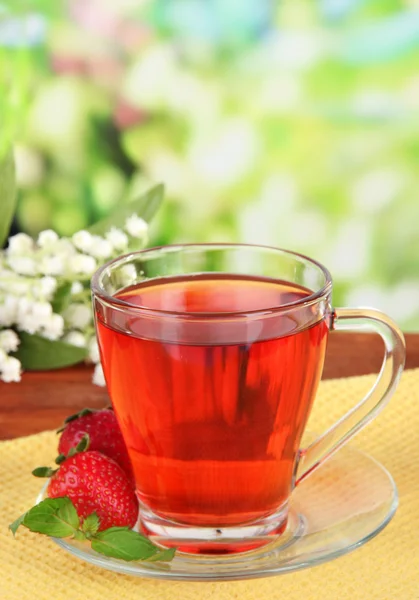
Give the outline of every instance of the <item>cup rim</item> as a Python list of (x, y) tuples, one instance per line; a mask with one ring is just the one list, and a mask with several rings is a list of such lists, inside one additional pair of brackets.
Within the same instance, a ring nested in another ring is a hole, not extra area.
[[(196, 320), (203, 319), (224, 319), (234, 317), (241, 317), (271, 315), (313, 305), (328, 295), (332, 288), (332, 278), (329, 270), (318, 261), (300, 253), (277, 247), (266, 245), (238, 243), (186, 243), (184, 244), (162, 245), (131, 252), (117, 257), (103, 264), (92, 276), (90, 285), (93, 298), (98, 298), (104, 303), (111, 307), (121, 310), (125, 309), (144, 316), (167, 317)], [(116, 264), (129, 264), (134, 257), (165, 251), (174, 252), (186, 249), (205, 249), (241, 249), (270, 250), (302, 259), (315, 266), (321, 271), (325, 279), (325, 283), (320, 289), (301, 299), (277, 306), (245, 311), (213, 312), (195, 312), (162, 310), (134, 304), (118, 298), (106, 292), (100, 282), (102, 275)]]

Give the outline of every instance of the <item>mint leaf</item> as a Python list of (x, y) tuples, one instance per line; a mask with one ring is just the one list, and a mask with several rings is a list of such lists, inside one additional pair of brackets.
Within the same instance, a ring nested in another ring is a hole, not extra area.
[(87, 349), (68, 344), (62, 341), (58, 340), (53, 341), (36, 334), (31, 334), (23, 331), (19, 332), (20, 344), (18, 350), (13, 355), (19, 359), (22, 365), (25, 370), (46, 370), (59, 368), (76, 364), (82, 361), (86, 358), (88, 353)]
[(74, 539), (80, 541), (86, 541), (87, 538), (85, 533), (79, 529), (74, 534)]
[(93, 535), (97, 533), (100, 523), (100, 521), (98, 515), (94, 512), (85, 518), (82, 525), (82, 531), (88, 535)]
[(160, 551), (162, 552), (158, 552), (146, 560), (149, 562), (170, 562), (174, 557), (176, 552), (176, 548), (170, 548)]
[(71, 536), (75, 534), (79, 527), (79, 518), (73, 504), (69, 498), (65, 497), (61, 498), (47, 498), (29, 510), (25, 515), (21, 523), (31, 531), (45, 534), (51, 536), (62, 538)]
[(97, 533), (91, 542), (92, 549), (104, 555), (128, 561), (141, 560), (147, 560), (152, 556), (159, 552), (159, 548), (144, 536), (126, 527), (113, 527)]
[(0, 156), (0, 248), (2, 247), (9, 233), (10, 228), (16, 204), (16, 187), (14, 161), (12, 152), (8, 152), (5, 156)]
[(113, 227), (124, 227), (126, 219), (135, 213), (146, 221), (149, 222), (159, 207), (163, 198), (164, 188), (161, 184), (154, 187), (137, 199), (126, 204), (117, 206), (115, 210), (108, 216), (92, 225), (88, 230), (91, 234), (103, 235)]
[(24, 514), (17, 518), (14, 522), (9, 525), (9, 528), (12, 532), (15, 537), (15, 535), (17, 530), (22, 523), (26, 515), (26, 513), (24, 513)]

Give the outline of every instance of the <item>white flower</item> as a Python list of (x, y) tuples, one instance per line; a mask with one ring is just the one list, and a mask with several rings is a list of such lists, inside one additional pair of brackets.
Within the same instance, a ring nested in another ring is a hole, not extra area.
[(11, 268), (17, 273), (24, 275), (35, 275), (37, 271), (36, 264), (35, 260), (29, 257), (25, 256), (12, 255), (8, 257), (8, 262)]
[(5, 361), (7, 359), (7, 355), (5, 351), (4, 350), (0, 348), (0, 371), (2, 365)]
[(131, 284), (135, 283), (137, 275), (136, 269), (133, 264), (128, 264), (121, 267), (119, 273), (120, 280), (122, 285), (126, 287)]
[(15, 352), (17, 349), (20, 342), (19, 338), (13, 330), (9, 329), (4, 329), (6, 330), (0, 331), (0, 348), (7, 353), (8, 352)]
[(98, 363), (100, 362), (100, 358), (98, 345), (96, 337), (92, 337), (88, 345), (89, 356), (90, 360), (94, 363)]
[(1, 306), (0, 315), (0, 325), (5, 327), (12, 325), (16, 321), (18, 306), (18, 298), (10, 294), (7, 294), (2, 302), (0, 301)]
[(64, 329), (64, 320), (62, 316), (54, 313), (50, 316), (48, 320), (43, 326), (43, 335), (47, 338), (51, 340), (55, 340), (61, 337), (63, 333)]
[(21, 364), (17, 358), (11, 357), (7, 357), (1, 364), (0, 368), (1, 374), (1, 379), (5, 382), (19, 382), (21, 378)]
[(125, 228), (132, 237), (144, 239), (145, 240), (147, 238), (148, 228), (146, 221), (137, 215), (134, 214), (127, 218), (125, 224)]
[(24, 331), (30, 334), (35, 334), (40, 330), (41, 326), (33, 316), (32, 314), (26, 314), (21, 316), (17, 320), (17, 328), (22, 331)]
[(128, 238), (126, 234), (120, 229), (112, 227), (106, 235), (106, 239), (108, 240), (115, 250), (123, 250), (127, 248), (128, 242)]
[(97, 265), (95, 258), (82, 254), (77, 254), (70, 257), (68, 263), (69, 268), (73, 274), (85, 274), (91, 276), (96, 269)]
[(37, 295), (46, 299), (51, 299), (56, 290), (57, 286), (57, 282), (55, 278), (50, 276), (44, 276), (39, 281), (39, 285), (36, 291)]
[(32, 302), (26, 298), (22, 298), (18, 300), (17, 316), (16, 320), (18, 328), (31, 334), (37, 333), (40, 329), (48, 323), (52, 314), (52, 306), (47, 302)]
[(32, 312), (33, 316), (39, 320), (41, 324), (48, 321), (53, 312), (51, 303), (45, 302), (35, 302), (32, 306)]
[(93, 377), (92, 379), (93, 383), (99, 386), (105, 386), (106, 382), (104, 376), (102, 366), (99, 362), (95, 367)]
[(75, 330), (71, 331), (64, 336), (63, 341), (64, 341), (69, 344), (79, 347), (85, 347), (86, 345), (86, 340), (85, 336), (79, 331)]
[(94, 242), (93, 236), (89, 232), (84, 230), (77, 231), (72, 237), (72, 241), (74, 245), (78, 249), (84, 252), (89, 253), (92, 246)]
[(29, 299), (25, 297), (20, 297), (22, 298), (18, 298), (17, 305), (17, 310), (18, 316), (20, 316), (29, 312), (32, 308), (31, 303)]
[(65, 264), (63, 258), (60, 256), (55, 255), (53, 256), (44, 256), (41, 260), (39, 266), (39, 271), (46, 275), (56, 275), (56, 276), (64, 274), (64, 268)]
[(63, 314), (66, 321), (70, 327), (82, 330), (91, 323), (92, 317), (92, 312), (91, 307), (84, 304), (78, 303), (74, 303), (67, 307)]
[(82, 284), (78, 281), (74, 281), (71, 286), (71, 290), (70, 291), (71, 295), (75, 295), (80, 294), (83, 290), (84, 289)]
[(37, 240), (38, 246), (45, 249), (49, 249), (53, 248), (56, 243), (58, 242), (59, 238), (55, 231), (48, 229), (50, 230), (45, 230), (40, 233)]
[(6, 285), (2, 286), (0, 280), (0, 286), (4, 289), (13, 294), (18, 295), (27, 294), (29, 291), (31, 286), (31, 282), (24, 278), (20, 279), (19, 277), (13, 281), (9, 281)]
[(105, 259), (110, 257), (113, 251), (112, 244), (108, 240), (104, 239), (99, 236), (93, 236), (93, 243), (90, 249), (89, 253), (93, 256), (98, 259)]
[(55, 245), (53, 254), (62, 257), (64, 260), (73, 255), (77, 252), (72, 242), (68, 239), (62, 238)]
[(9, 241), (7, 251), (8, 255), (19, 255), (28, 253), (33, 251), (34, 243), (32, 238), (26, 234), (22, 233), (19, 233), (9, 238)]

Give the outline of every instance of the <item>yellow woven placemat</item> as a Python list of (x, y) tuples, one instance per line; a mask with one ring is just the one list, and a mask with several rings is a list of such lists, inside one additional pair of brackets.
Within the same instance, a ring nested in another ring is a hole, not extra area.
[[(380, 535), (353, 553), (318, 567), (275, 577), (248, 581), (203, 583), (169, 582), (133, 578), (98, 569), (70, 556), (48, 539), (21, 529), (15, 541), (7, 528), (8, 524), (33, 504), (41, 483), (29, 474), (33, 467), (50, 461), (56, 450), (56, 435), (50, 432), (0, 443), (0, 600), (178, 600), (264, 600), (419, 600), (419, 369), (404, 373), (400, 386), (390, 404), (374, 423), (365, 429), (352, 444), (370, 453), (387, 467), (396, 480), (400, 495), (400, 506), (394, 519)], [(322, 382), (309, 427), (319, 431), (332, 422), (359, 398), (373, 384), (373, 376)]]

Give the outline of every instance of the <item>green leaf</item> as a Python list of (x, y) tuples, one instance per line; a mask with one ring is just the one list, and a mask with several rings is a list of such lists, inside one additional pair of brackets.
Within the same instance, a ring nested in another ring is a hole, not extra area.
[(129, 561), (138, 560), (147, 560), (152, 556), (159, 552), (159, 548), (144, 536), (128, 528), (122, 527), (113, 527), (97, 533), (91, 543), (92, 549), (104, 555)]
[(74, 534), (74, 539), (80, 541), (86, 541), (87, 539), (86, 535), (84, 532), (79, 529)]
[(45, 534), (51, 536), (62, 538), (71, 536), (75, 534), (79, 527), (79, 518), (73, 504), (69, 498), (64, 497), (62, 498), (47, 498), (29, 510), (25, 515), (22, 524), (31, 531)]
[(36, 334), (32, 335), (25, 332), (19, 332), (19, 336), (21, 342), (17, 351), (13, 355), (20, 360), (25, 370), (45, 370), (61, 368), (79, 363), (87, 357), (88, 349), (79, 347), (57, 340), (53, 341), (42, 337)]
[(94, 512), (85, 518), (83, 522), (82, 527), (83, 532), (87, 534), (88, 535), (93, 535), (97, 533), (100, 523), (100, 521), (98, 515)]
[(15, 209), (17, 196), (16, 191), (15, 173), (14, 162), (12, 152), (8, 152), (4, 157), (0, 158), (0, 248), (2, 247), (9, 233), (10, 227), (13, 217)]
[(26, 515), (26, 513), (24, 513), (24, 514), (17, 518), (14, 522), (9, 525), (9, 528), (12, 532), (15, 537), (15, 535), (17, 530), (22, 523)]
[(70, 292), (71, 292), (71, 282), (64, 282), (58, 287), (54, 295), (54, 297), (51, 303), (54, 313), (61, 313), (68, 305), (70, 301), (71, 296)]
[(56, 471), (57, 470), (54, 470), (49, 467), (37, 467), (32, 471), (32, 475), (36, 476), (34, 477), (45, 478), (52, 477)]
[(172, 561), (174, 557), (176, 552), (176, 548), (170, 548), (160, 551), (162, 552), (158, 552), (146, 560), (149, 562), (168, 562)]
[(164, 186), (160, 184), (154, 187), (137, 199), (124, 205), (120, 205), (108, 216), (94, 224), (88, 230), (91, 234), (103, 235), (113, 227), (124, 227), (126, 219), (135, 213), (146, 221), (149, 222), (156, 212), (162, 201), (164, 190)]

